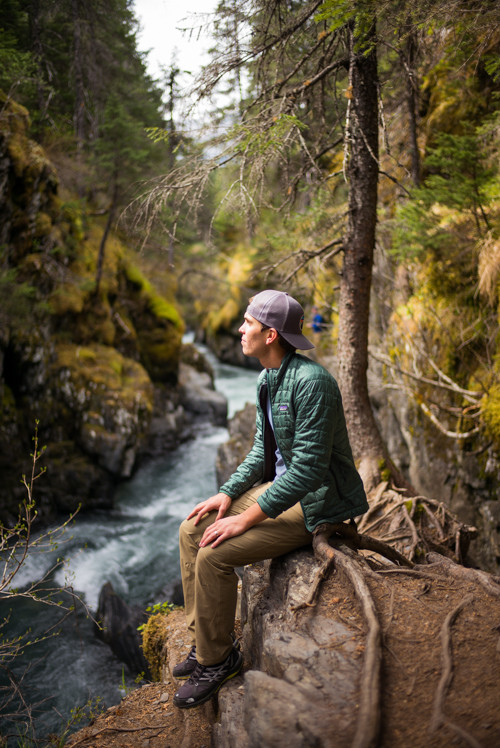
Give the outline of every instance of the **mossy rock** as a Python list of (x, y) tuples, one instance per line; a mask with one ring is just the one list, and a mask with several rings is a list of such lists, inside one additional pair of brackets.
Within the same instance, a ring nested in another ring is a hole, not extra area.
[(482, 417), (486, 426), (487, 431), (494, 441), (496, 448), (500, 451), (500, 385), (497, 384), (492, 387), (487, 395), (484, 396), (482, 406)]
[(92, 413), (101, 413), (105, 428), (112, 431), (117, 419), (123, 420), (127, 413), (137, 421), (136, 427), (141, 430), (147, 425), (153, 409), (153, 388), (150, 378), (140, 363), (124, 357), (116, 349), (102, 345), (80, 346), (72, 344), (57, 344), (56, 349), (56, 359), (52, 365), (52, 371), (64, 400), (71, 409), (81, 414), (83, 419)]
[(148, 309), (156, 318), (170, 323), (182, 334), (184, 331), (184, 324), (180, 315), (175, 305), (159, 294), (137, 266), (129, 260), (125, 260), (124, 267), (125, 274), (130, 286), (134, 288), (137, 294), (145, 303)]
[(190, 366), (200, 373), (208, 373), (213, 378), (214, 374), (213, 369), (209, 362), (202, 352), (194, 345), (190, 343), (182, 344), (181, 355), (180, 357), (182, 362)]
[(151, 377), (153, 381), (175, 383), (177, 379), (184, 324), (175, 305), (167, 299), (159, 294), (137, 266), (127, 258), (124, 258), (123, 267), (127, 288), (121, 290), (121, 295), (129, 298), (128, 317), (137, 337), (137, 345), (141, 362)]
[(0, 131), (5, 130), (14, 133), (18, 133), (25, 134), (28, 130), (30, 126), (30, 119), (28, 110), (26, 108), (9, 97), (2, 91), (0, 91)]
[(152, 380), (158, 382), (176, 382), (182, 341), (182, 336), (179, 330), (168, 324), (163, 326), (159, 326), (148, 330), (139, 328), (138, 333), (138, 344), (141, 362), (150, 375)]
[(153, 681), (157, 681), (161, 680), (163, 662), (165, 655), (164, 650), (166, 638), (165, 626), (166, 618), (164, 614), (158, 613), (150, 617), (144, 627), (142, 636), (143, 640), (143, 649), (144, 655), (148, 663)]
[(48, 441), (44, 455), (47, 471), (37, 485), (37, 498), (42, 499), (46, 496), (50, 505), (55, 506), (57, 511), (65, 514), (75, 512), (81, 506), (83, 511), (93, 508), (111, 508), (112, 504), (111, 496), (115, 482), (109, 472), (103, 470), (95, 463), (90, 461), (88, 457), (74, 441), (66, 440), (60, 442)]
[[(149, 429), (154, 405), (154, 390), (151, 380), (141, 364), (125, 357), (114, 348), (102, 345), (79, 346), (72, 344), (57, 344), (55, 352), (55, 360), (51, 366), (53, 386), (57, 393), (59, 410), (66, 408), (72, 414), (74, 438), (82, 450), (110, 474), (122, 478), (130, 476), (138, 453)], [(68, 416), (64, 419), (68, 428)]]

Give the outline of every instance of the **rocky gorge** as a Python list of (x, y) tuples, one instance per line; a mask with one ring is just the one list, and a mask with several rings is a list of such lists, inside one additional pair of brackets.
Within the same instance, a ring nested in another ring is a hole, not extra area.
[(214, 423), (225, 424), (227, 406), (222, 396), (213, 391), (213, 376), (203, 357), (192, 347), (182, 344), (184, 325), (166, 279), (163, 292), (154, 287), (141, 267), (141, 258), (130, 250), (117, 233), (108, 239), (99, 294), (95, 286), (97, 251), (101, 233), (100, 223), (60, 181), (55, 166), (41, 147), (30, 137), (29, 113), (16, 102), (3, 100), (0, 118), (0, 190), (2, 273), (2, 307), (0, 311), (0, 473), (0, 517), (7, 522), (16, 521), (18, 503), (27, 497), (20, 477), (31, 472), (32, 439), (37, 429), (38, 444), (44, 448), (38, 467), (49, 467), (36, 489), (38, 519), (46, 523), (59, 514), (111, 506), (115, 485), (128, 477), (146, 459), (168, 452), (192, 433), (192, 424), (199, 408), (211, 413)]

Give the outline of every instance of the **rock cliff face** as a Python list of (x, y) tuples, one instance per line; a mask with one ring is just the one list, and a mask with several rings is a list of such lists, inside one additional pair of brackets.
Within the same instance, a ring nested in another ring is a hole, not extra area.
[(32, 437), (38, 420), (39, 445), (47, 447), (42, 459), (49, 469), (35, 487), (38, 516), (47, 521), (57, 512), (72, 512), (81, 504), (82, 508), (110, 506), (115, 483), (129, 477), (142, 459), (167, 452), (189, 436), (196, 417), (209, 417), (218, 424), (226, 423), (225, 398), (214, 392), (212, 372), (191, 349), (182, 345), (183, 322), (170, 298), (158, 292), (138, 266), (137, 259), (115, 235), (108, 239), (99, 293), (95, 283), (98, 250), (103, 228), (81, 201), (65, 192), (55, 169), (40, 146), (31, 139), (28, 111), (12, 102), (3, 101), (0, 122), (0, 329), (0, 519), (9, 522), (16, 518), (18, 502), (26, 498), (20, 477), (31, 472)]
[(336, 745), (351, 745), (355, 730), (357, 687), (362, 667), (362, 637), (353, 615), (349, 614), (344, 622), (333, 617), (324, 606), (310, 616), (293, 612), (306, 598), (318, 567), (309, 548), (286, 556), (276, 561), (246, 567), (243, 580), (241, 618), (243, 626), (242, 642), (248, 668), (244, 681), (244, 692), (234, 685), (220, 695), (221, 717), (214, 729), (215, 745), (223, 747), (277, 746), (332, 745), (324, 736), (335, 735)]
[(417, 492), (441, 502), (464, 523), (476, 527), (478, 531), (478, 539), (471, 547), (469, 562), (493, 573), (500, 572), (500, 502), (498, 498), (498, 458), (492, 445), (486, 441), (472, 450), (440, 433), (430, 422), (423, 419), (415, 403), (402, 393), (388, 393), (375, 385), (372, 396), (377, 419), (392, 458), (408, 477)]

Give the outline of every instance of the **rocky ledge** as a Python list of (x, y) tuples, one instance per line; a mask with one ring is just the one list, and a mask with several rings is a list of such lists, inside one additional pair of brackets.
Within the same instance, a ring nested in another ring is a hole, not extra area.
[(144, 649), (157, 683), (139, 688), (66, 743), (69, 748), (86, 745), (96, 748), (164, 748), (168, 745), (196, 748), (212, 746), (218, 748), (346, 748), (376, 745), (391, 747), (405, 745), (448, 748), (449, 744), (491, 746), (500, 744), (500, 730), (498, 669), (500, 653), (498, 622), (500, 580), (484, 572), (465, 568), (442, 556), (430, 553), (426, 563), (411, 570), (379, 562), (372, 555), (350, 554), (343, 545), (335, 553), (346, 553), (363, 578), (364, 589), (353, 584), (341, 565), (323, 581), (316, 604), (305, 604), (322, 568), (309, 547), (275, 560), (245, 567), (241, 589), (240, 637), (244, 656), (244, 673), (227, 683), (209, 703), (195, 709), (179, 710), (171, 704), (176, 685), (171, 673), (174, 665), (190, 648), (182, 610), (151, 617), (145, 630)]

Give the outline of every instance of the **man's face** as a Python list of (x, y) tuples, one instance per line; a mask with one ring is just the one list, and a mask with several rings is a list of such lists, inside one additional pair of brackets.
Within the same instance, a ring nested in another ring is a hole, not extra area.
[(247, 356), (251, 356), (259, 358), (266, 352), (266, 340), (268, 336), (269, 330), (267, 329), (262, 330), (262, 323), (257, 320), (246, 312), (244, 316), (244, 321), (239, 330), (242, 335), (241, 342), (243, 353)]

